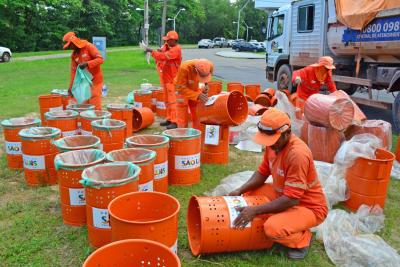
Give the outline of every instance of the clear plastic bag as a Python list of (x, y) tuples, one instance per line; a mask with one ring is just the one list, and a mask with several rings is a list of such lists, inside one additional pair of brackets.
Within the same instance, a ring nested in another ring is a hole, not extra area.
[(56, 170), (62, 169), (69, 170), (75, 170), (79, 169), (83, 170), (85, 168), (93, 165), (98, 164), (104, 161), (106, 157), (106, 153), (100, 150), (94, 149), (84, 149), (86, 150), (81, 150), (66, 152), (56, 155), (54, 162)]
[(199, 138), (201, 135), (201, 131), (198, 130), (193, 128), (175, 128), (177, 129), (165, 130), (162, 134), (166, 136), (171, 140), (187, 140)]
[(140, 148), (126, 148), (128, 149), (124, 149), (116, 150), (112, 151), (107, 154), (107, 160), (112, 162), (123, 161), (131, 162), (136, 164), (140, 164), (154, 160), (156, 156), (156, 152), (153, 151), (148, 149)]
[(91, 148), (99, 148), (101, 143), (100, 138), (96, 136), (82, 135), (80, 136), (69, 136), (58, 139), (53, 141), (53, 143), (59, 150), (64, 151), (75, 150), (79, 150)]
[(57, 128), (51, 127), (32, 127), (30, 128), (22, 129), (19, 133), (19, 135), (23, 138), (28, 140), (31, 139), (50, 139), (58, 137), (61, 135), (61, 130)]
[(248, 181), (251, 177), (253, 175), (254, 171), (242, 171), (244, 172), (239, 172), (228, 176), (221, 180), (220, 184), (216, 187), (210, 191), (203, 193), (207, 196), (223, 196), (227, 195), (232, 191), (238, 188)]
[(9, 128), (14, 128), (33, 126), (39, 126), (41, 122), (41, 120), (39, 119), (23, 117), (18, 117), (16, 118), (12, 118), (3, 120), (1, 123), (2, 127)]
[(77, 101), (79, 105), (80, 104), (90, 99), (91, 97), (92, 76), (91, 73), (86, 70), (84, 70), (79, 67), (77, 67), (75, 76), (73, 84), (71, 90), (74, 97)]
[(365, 120), (367, 121), (363, 121), (360, 125), (354, 125), (352, 126), (345, 132), (347, 141), (353, 137), (353, 136), (361, 134), (368, 133), (376, 136), (381, 139), (383, 148), (387, 150), (391, 150), (392, 146), (392, 125), (388, 122), (381, 120)]
[(303, 126), (304, 122), (304, 121), (297, 119), (296, 118), (296, 109), (293, 105), (288, 98), (286, 94), (278, 90), (275, 90), (275, 95), (278, 101), (275, 107), (276, 108), (282, 111), (287, 113), (291, 119), (291, 125), (292, 131), (296, 136), (300, 137), (301, 135), (301, 130)]

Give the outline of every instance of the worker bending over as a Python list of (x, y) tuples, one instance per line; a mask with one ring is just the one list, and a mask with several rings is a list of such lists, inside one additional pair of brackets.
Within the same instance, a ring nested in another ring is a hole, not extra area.
[(63, 39), (64, 45), (63, 49), (72, 49), (73, 51), (71, 55), (70, 81), (69, 90), (70, 95), (72, 95), (71, 91), (74, 81), (77, 67), (83, 69), (87, 69), (92, 75), (91, 97), (86, 103), (94, 105), (96, 110), (101, 110), (101, 95), (103, 84), (103, 76), (102, 71), (100, 66), (105, 61), (96, 46), (85, 40), (83, 40), (77, 37), (74, 32), (69, 32), (64, 35)]
[[(316, 169), (314, 165), (312, 154), (306, 144), (297, 137), (291, 133), (291, 122), (287, 114), (271, 107), (262, 116), (258, 126), (258, 131), (254, 137), (254, 141), (266, 147), (264, 158), (258, 169), (246, 183), (228, 195), (237, 196), (242, 194), (251, 196), (264, 195), (271, 201), (261, 205), (238, 208), (240, 213), (234, 222), (235, 227), (242, 228), (252, 221), (255, 216), (262, 214), (270, 214), (264, 225), (264, 231), (267, 237), (281, 246), (287, 253), (287, 257), (291, 259), (302, 259), (306, 256), (313, 236), (309, 229), (322, 223), (327, 215), (327, 205), (325, 197), (318, 179)], [(273, 183), (264, 183), (271, 174)]]

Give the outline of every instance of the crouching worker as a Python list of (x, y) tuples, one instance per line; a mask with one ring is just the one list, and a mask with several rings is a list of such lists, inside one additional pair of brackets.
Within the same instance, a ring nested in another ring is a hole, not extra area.
[[(313, 237), (309, 229), (322, 223), (327, 215), (327, 205), (325, 197), (318, 179), (311, 152), (305, 143), (291, 133), (291, 121), (287, 114), (271, 107), (262, 116), (258, 126), (258, 131), (254, 137), (254, 141), (266, 147), (263, 160), (249, 181), (228, 195), (234, 196), (245, 195), (264, 195), (269, 198), (270, 202), (256, 206), (240, 208), (240, 213), (234, 222), (236, 228), (244, 228), (256, 215), (265, 214), (270, 215), (264, 224), (264, 233), (274, 242), (279, 243), (286, 252), (289, 259), (303, 259), (307, 254)], [(264, 182), (272, 175), (273, 184)]]

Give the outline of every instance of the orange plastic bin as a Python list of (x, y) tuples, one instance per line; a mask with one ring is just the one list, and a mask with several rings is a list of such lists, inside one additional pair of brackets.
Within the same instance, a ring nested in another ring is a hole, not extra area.
[(207, 125), (201, 124), (202, 138), (201, 163), (204, 164), (229, 164), (229, 126)]
[(230, 92), (237, 91), (243, 94), (245, 93), (244, 86), (242, 83), (238, 82), (231, 82), (227, 83), (227, 92)]
[(71, 110), (64, 110), (60, 111), (50, 111), (45, 113), (45, 115), (47, 122), (48, 127), (52, 127), (60, 129), (63, 137), (70, 136), (74, 136), (78, 134), (79, 134), (77, 119), (78, 119), (79, 113), (75, 111)]
[(80, 113), (81, 127), (81, 134), (84, 135), (92, 135), (92, 127), (91, 125), (92, 121), (104, 119), (110, 119), (111, 117), (111, 113), (107, 111), (97, 110), (88, 110)]
[(111, 119), (104, 119), (102, 120), (97, 120), (92, 122), (93, 135), (99, 137), (101, 141), (102, 145), (102, 150), (108, 152), (114, 150), (123, 148), (125, 139), (126, 137), (126, 133), (125, 129), (127, 124), (123, 121)]
[(154, 123), (155, 118), (154, 114), (150, 108), (144, 107), (142, 108), (135, 108), (133, 111), (133, 123), (132, 128), (133, 132), (136, 132), (146, 128), (150, 126)]
[(47, 122), (45, 119), (45, 113), (51, 111), (59, 111), (63, 110), (63, 106), (62, 99), (61, 95), (51, 94), (49, 95), (41, 95), (38, 97), (40, 110), (41, 120), (43, 126), (47, 126)]
[(248, 84), (246, 85), (245, 86), (245, 94), (251, 97), (253, 100), (256, 99), (257, 96), (260, 95), (261, 91), (261, 85), (259, 84)]
[(157, 90), (157, 94), (156, 96), (157, 100), (156, 105), (156, 112), (157, 116), (162, 117), (166, 117), (166, 107), (165, 98), (165, 94), (163, 90), (159, 90), (158, 92)]
[(211, 96), (220, 94), (222, 91), (222, 82), (220, 81), (210, 81), (208, 84), (209, 88), (208, 90), (208, 94), (209, 98)]
[(141, 108), (145, 107), (151, 109), (152, 107), (152, 91), (150, 90), (135, 90), (134, 93), (134, 107), (137, 108)]
[(51, 92), (51, 94), (58, 95), (60, 95), (62, 99), (62, 101), (63, 109), (66, 110), (68, 105), (73, 103), (73, 97), (69, 95), (68, 90), (66, 89), (53, 89)]
[(101, 147), (100, 139), (96, 136), (83, 136), (77, 135), (79, 136), (72, 136), (64, 137), (54, 141), (53, 143), (57, 148), (60, 152), (64, 152), (77, 150), (90, 149), (100, 149)]
[(109, 104), (108, 106), (107, 104), (107, 109), (111, 114), (111, 118), (117, 120), (124, 121), (126, 124), (126, 137), (131, 136), (133, 131), (133, 112), (134, 106), (129, 104)]

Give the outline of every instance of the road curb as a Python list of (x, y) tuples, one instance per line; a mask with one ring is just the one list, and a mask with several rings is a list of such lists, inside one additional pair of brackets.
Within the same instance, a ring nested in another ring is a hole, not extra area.
[(265, 59), (265, 55), (251, 53), (243, 52), (225, 51), (218, 51), (220, 52), (216, 52), (215, 54), (222, 57), (230, 58), (234, 58), (251, 59)]

